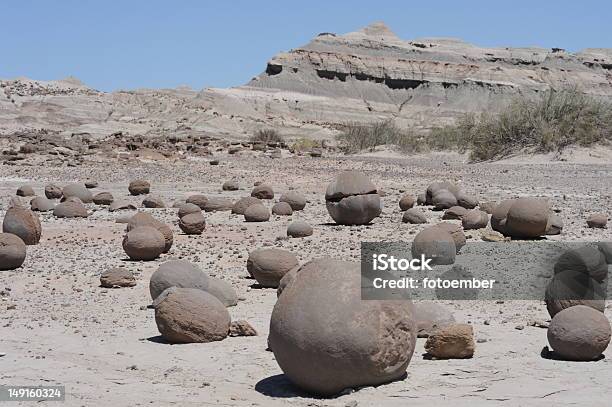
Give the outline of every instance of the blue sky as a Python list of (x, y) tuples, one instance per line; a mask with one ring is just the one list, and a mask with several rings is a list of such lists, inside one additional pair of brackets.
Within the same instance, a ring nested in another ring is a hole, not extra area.
[(409, 39), (426, 36), (458, 37), (473, 43), (490, 46), (529, 46), (558, 47), (574, 50), (590, 47), (612, 47), (612, 4), (609, 0), (597, 1), (536, 0), (488, 1), (451, 0), (431, 1), (398, 1), (322, 0), (294, 1), (289, 0), (143, 1), (139, 0), (57, 1), (4, 0), (0, 5), (0, 39), (0, 78), (23, 76), (44, 80), (75, 76), (96, 89), (107, 90), (187, 85), (197, 89), (210, 86), (223, 87), (240, 85), (264, 70), (266, 61), (275, 54), (305, 44), (319, 32), (343, 33), (356, 30), (374, 21), (383, 20), (400, 38)]

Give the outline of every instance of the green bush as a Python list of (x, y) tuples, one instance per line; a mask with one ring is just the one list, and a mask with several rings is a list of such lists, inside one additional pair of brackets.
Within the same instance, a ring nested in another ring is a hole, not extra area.
[(353, 122), (347, 123), (342, 127), (342, 131), (336, 138), (341, 149), (346, 153), (354, 153), (365, 150), (371, 150), (380, 145), (396, 145), (402, 152), (416, 152), (421, 151), (422, 136), (420, 136), (411, 129), (403, 129), (398, 127), (390, 121), (381, 121), (370, 123), (361, 123)]

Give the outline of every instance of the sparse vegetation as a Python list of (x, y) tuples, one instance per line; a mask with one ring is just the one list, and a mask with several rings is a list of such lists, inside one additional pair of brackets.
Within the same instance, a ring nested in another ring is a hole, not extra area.
[(274, 142), (279, 143), (284, 142), (284, 138), (279, 134), (277, 130), (273, 129), (258, 129), (255, 133), (250, 139), (251, 142), (255, 142), (266, 143)]
[(303, 137), (298, 139), (293, 142), (290, 148), (292, 151), (299, 152), (303, 152), (312, 150), (314, 148), (320, 148), (324, 145), (322, 141), (315, 140), (305, 137)]
[(423, 136), (419, 135), (411, 129), (405, 129), (397, 127), (391, 120), (371, 123), (362, 123), (354, 122), (346, 123), (343, 127), (343, 131), (336, 137), (341, 149), (347, 153), (353, 153), (374, 148), (381, 145), (396, 145), (402, 152), (416, 152), (420, 151), (423, 140)]

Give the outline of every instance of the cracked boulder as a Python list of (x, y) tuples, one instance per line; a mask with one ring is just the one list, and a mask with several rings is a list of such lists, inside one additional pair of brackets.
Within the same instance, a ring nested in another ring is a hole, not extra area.
[(355, 171), (346, 171), (337, 176), (336, 178), (327, 188), (325, 196), (327, 209), (329, 214), (336, 223), (342, 225), (362, 225), (367, 224), (380, 215), (382, 211), (382, 204), (375, 185), (362, 173)]

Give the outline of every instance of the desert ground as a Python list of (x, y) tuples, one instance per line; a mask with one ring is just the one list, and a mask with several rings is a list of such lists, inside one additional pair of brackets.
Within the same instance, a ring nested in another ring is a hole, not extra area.
[[(279, 405), (310, 406), (424, 406), (439, 405), (491, 406), (608, 405), (612, 386), (612, 365), (609, 357), (593, 362), (569, 362), (542, 357), (543, 348), (548, 345), (544, 327), (550, 318), (542, 301), (472, 302), (464, 301), (446, 302), (458, 321), (473, 324), (476, 341), (476, 353), (471, 359), (431, 360), (424, 356), (424, 340), (420, 338), (404, 379), (376, 387), (367, 387), (329, 399), (314, 398), (294, 387), (284, 376), (267, 347), (270, 314), (277, 298), (276, 289), (258, 289), (245, 267), (248, 252), (264, 246), (277, 246), (294, 252), (302, 263), (321, 256), (358, 261), (361, 241), (410, 241), (425, 225), (402, 224), (398, 199), (406, 192), (418, 195), (433, 181), (449, 179), (458, 183), (482, 202), (521, 196), (547, 196), (565, 223), (562, 235), (546, 237), (571, 241), (599, 241), (612, 239), (611, 229), (587, 229), (585, 219), (590, 212), (609, 212), (612, 207), (612, 165), (551, 162), (466, 164), (460, 155), (436, 154), (397, 158), (371, 156), (299, 157), (283, 152), (283, 158), (273, 159), (262, 153), (248, 152), (220, 156), (220, 165), (210, 165), (208, 159), (116, 160), (91, 156), (77, 166), (0, 165), (0, 218), (20, 185), (30, 182), (39, 196), (46, 184), (93, 180), (100, 184), (93, 192), (108, 191), (173, 226), (174, 243), (170, 252), (151, 262), (129, 261), (121, 246), (126, 225), (115, 220), (135, 211), (111, 211), (89, 203), (92, 215), (85, 219), (57, 219), (50, 213), (40, 214), (44, 233), (38, 245), (28, 246), (25, 264), (17, 270), (0, 272), (0, 382), (15, 385), (66, 385), (66, 406), (224, 405), (231, 406)], [(231, 337), (212, 343), (173, 345), (163, 342), (156, 327), (148, 287), (149, 278), (161, 263), (175, 257), (196, 263), (205, 271), (230, 283), (240, 296), (238, 306), (228, 308), (233, 320), (246, 320), (259, 332), (257, 337)], [(206, 229), (200, 237), (181, 234), (172, 203), (193, 193), (236, 198), (248, 196), (255, 180), (272, 184), (276, 195), (294, 188), (308, 198), (307, 208), (288, 217), (273, 215), (267, 223), (245, 223), (243, 217), (226, 211), (206, 213)], [(384, 213), (369, 226), (335, 226), (325, 209), (325, 188), (335, 175), (346, 169), (362, 170), (383, 192)], [(114, 266), (124, 266), (137, 275), (136, 287), (111, 289), (100, 288), (99, 274)], [(128, 195), (128, 181), (139, 178), (151, 181), (151, 192), (164, 198), (168, 209), (142, 209), (142, 198)], [(288, 222), (302, 218), (314, 227), (314, 235), (300, 239), (286, 239), (285, 232)], [(240, 191), (221, 191), (223, 181), (238, 179)], [(426, 210), (430, 225), (437, 222), (443, 213)], [(467, 241), (479, 241), (481, 231), (466, 231)], [(612, 307), (608, 305), (606, 316), (612, 318)]]

